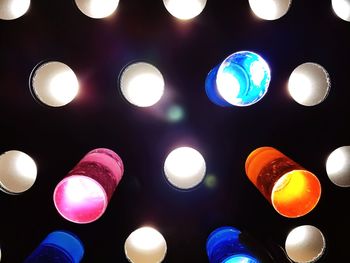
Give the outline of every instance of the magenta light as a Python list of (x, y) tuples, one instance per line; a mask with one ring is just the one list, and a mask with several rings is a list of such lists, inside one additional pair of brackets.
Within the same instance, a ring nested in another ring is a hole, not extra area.
[(124, 169), (121, 158), (115, 153), (108, 149), (101, 148), (93, 150), (86, 154), (83, 158), (56, 187), (53, 196), (56, 208), (62, 217), (72, 222), (79, 223), (90, 223), (100, 218), (106, 209), (111, 197), (122, 177)]

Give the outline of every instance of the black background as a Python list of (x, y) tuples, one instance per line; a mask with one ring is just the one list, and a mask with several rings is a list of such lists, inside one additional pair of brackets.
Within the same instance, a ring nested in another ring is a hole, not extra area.
[[(250, 234), (262, 243), (284, 247), (284, 241), (290, 230), (299, 225), (310, 224), (319, 228), (326, 237), (327, 249), (320, 262), (349, 262), (349, 189), (337, 187), (328, 179), (325, 169), (326, 157), (337, 147), (349, 144), (349, 70), (350, 24), (338, 18), (332, 10), (330, 0), (294, 1), (288, 13), (277, 21), (266, 21), (256, 18), (251, 11), (247, 0), (208, 0), (206, 7), (200, 16), (188, 22), (178, 21), (167, 12), (161, 0), (121, 0), (114, 16), (104, 20), (91, 19), (80, 12), (73, 1), (65, 0), (56, 1), (34, 0), (27, 14), (16, 20), (0, 22), (0, 152), (15, 149), (23, 151), (33, 157), (38, 167), (37, 181), (29, 191), (15, 197), (0, 192), (0, 243), (3, 255), (2, 262), (22, 262), (50, 232), (59, 229), (71, 231), (79, 236), (85, 246), (84, 262), (126, 262), (123, 247), (125, 239), (135, 229), (144, 225), (152, 225), (162, 233), (167, 241), (168, 251), (164, 262), (206, 262), (205, 241), (210, 232), (219, 226), (230, 225)], [(115, 192), (104, 215), (98, 221), (85, 225), (74, 224), (60, 217), (53, 204), (52, 195), (56, 185), (88, 151), (100, 147), (110, 148), (122, 157), (125, 167), (124, 177)], [(297, 219), (290, 219), (280, 216), (249, 181), (244, 173), (244, 162), (249, 153), (260, 146), (273, 146), (318, 176), (323, 188), (321, 199), (317, 207), (309, 214)], [(242, 50), (249, 50), (259, 53), (270, 65), (272, 77), (268, 93), (261, 101), (249, 107), (222, 108), (210, 102), (205, 93), (204, 82), (208, 72), (230, 54)], [(27, 84), (31, 71), (41, 60), (57, 60), (67, 64), (74, 70), (80, 80), (80, 93), (72, 103), (60, 108), (40, 106), (32, 97)], [(118, 76), (122, 68), (132, 60), (140, 60), (155, 64), (163, 74), (166, 84), (166, 95), (159, 104), (147, 109), (138, 108), (125, 101), (118, 90)], [(217, 178), (215, 187), (208, 187), (205, 182), (193, 191), (187, 192), (175, 190), (165, 181), (162, 168), (166, 156), (173, 148), (184, 145), (192, 146), (202, 152), (207, 164), (207, 173)], [(292, 69), (305, 62), (315, 62), (325, 67), (330, 75), (332, 84), (330, 94), (324, 102), (314, 107), (300, 106), (289, 96), (286, 85)], [(183, 121), (171, 123), (164, 116), (169, 106), (176, 104), (184, 109)], [(274, 262), (285, 262), (282, 258), (277, 257)]]

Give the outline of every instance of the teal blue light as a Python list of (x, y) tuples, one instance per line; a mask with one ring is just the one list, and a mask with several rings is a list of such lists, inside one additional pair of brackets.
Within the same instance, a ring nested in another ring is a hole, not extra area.
[(271, 77), (269, 66), (263, 58), (254, 52), (248, 51), (241, 51), (233, 54), (226, 58), (219, 66), (214, 68), (208, 75), (206, 81), (206, 91), (209, 98), (212, 102), (221, 106), (247, 106), (257, 103), (267, 93)]
[(222, 262), (225, 263), (260, 263), (255, 259), (246, 255), (236, 255), (234, 256), (229, 258)]

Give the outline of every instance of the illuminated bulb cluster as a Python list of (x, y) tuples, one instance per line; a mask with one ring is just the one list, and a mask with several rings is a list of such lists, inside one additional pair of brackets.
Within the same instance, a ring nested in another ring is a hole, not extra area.
[(28, 155), (20, 151), (15, 150), (11, 150), (4, 153), (0, 156), (0, 190), (10, 194), (19, 194), (27, 190), (32, 187), (36, 179), (37, 175), (37, 168), (35, 163), (33, 159)]
[(173, 16), (181, 20), (188, 20), (193, 18), (199, 15), (204, 9), (206, 5), (207, 0), (163, 0), (163, 2), (168, 12)]
[(164, 171), (167, 179), (169, 183), (177, 188), (182, 189), (190, 189), (196, 186), (203, 181), (206, 171), (206, 166), (205, 161), (202, 155), (196, 150), (192, 148), (188, 147), (181, 147), (172, 151), (167, 157), (164, 164)]
[(142, 62), (137, 62), (126, 66), (123, 70), (120, 77), (120, 88), (123, 95), (127, 101), (136, 106), (141, 107), (149, 107), (153, 105), (158, 102), (161, 98), (164, 92), (164, 81), (163, 77), (161, 73), (157, 68), (152, 65), (148, 63)]
[(269, 66), (263, 58), (254, 52), (248, 51), (241, 51), (232, 54), (224, 60), (221, 64), (210, 71), (206, 79), (205, 84), (206, 92), (210, 100), (214, 103), (220, 106), (248, 106), (254, 104), (263, 98), (267, 92), (271, 77)]
[(7, 20), (13, 20), (18, 18), (24, 15), (28, 10), (30, 6), (30, 0), (1, 0), (0, 3), (0, 19)]
[(251, 8), (255, 15), (262, 19), (267, 20), (275, 20), (280, 18), (285, 15), (288, 11), (291, 4), (291, 0), (249, 0), (249, 3)]
[(133, 263), (158, 263), (162, 262), (165, 257), (167, 249), (166, 242), (162, 234), (153, 228), (149, 227), (141, 227), (132, 232), (128, 237), (125, 242), (124, 247), (125, 254), (128, 260)]
[(65, 64), (61, 62), (53, 61), (43, 63), (39, 63), (34, 69), (30, 77), (30, 88), (33, 95), (39, 102), (48, 106), (55, 107), (60, 107), (65, 105), (71, 102), (75, 98), (78, 93), (79, 89), (79, 85), (78, 80), (75, 74), (72, 69)]
[(314, 106), (319, 104), (325, 100), (329, 92), (330, 88), (330, 80), (329, 76), (327, 72), (323, 67), (318, 64), (309, 62), (300, 65), (291, 73), (288, 84), (288, 89), (291, 96), (296, 102), (304, 106)]
[(304, 225), (295, 228), (289, 233), (286, 239), (285, 244), (285, 249), (287, 254), (289, 258), (295, 262), (300, 263), (307, 263), (316, 262), (323, 254), (325, 250), (325, 239), (321, 231), (317, 228), (313, 226), (309, 225)]
[(119, 0), (75, 0), (75, 2), (78, 8), (82, 13), (91, 18), (98, 19), (105, 18), (111, 16), (116, 10), (118, 6), (119, 2)]

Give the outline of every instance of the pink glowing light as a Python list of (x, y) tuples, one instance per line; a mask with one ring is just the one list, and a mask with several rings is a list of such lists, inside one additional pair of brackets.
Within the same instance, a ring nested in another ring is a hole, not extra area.
[(115, 189), (122, 177), (124, 168), (120, 157), (112, 151), (107, 149), (97, 149), (88, 153), (60, 183), (56, 187), (54, 194), (54, 201), (56, 208), (63, 218), (76, 223), (90, 223), (102, 216)]

